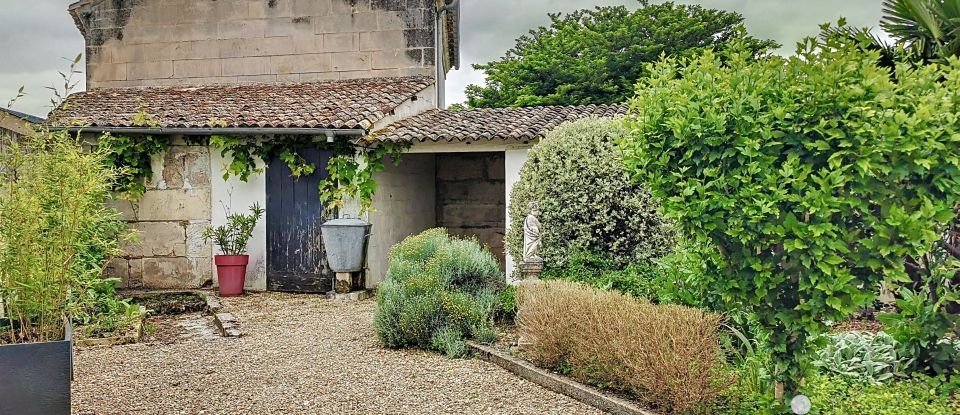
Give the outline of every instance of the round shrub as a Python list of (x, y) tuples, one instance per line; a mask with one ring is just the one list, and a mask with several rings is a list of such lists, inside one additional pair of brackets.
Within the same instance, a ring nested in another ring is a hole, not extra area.
[(499, 311), (499, 295), (506, 283), (494, 256), (476, 241), (453, 238), (443, 229), (432, 229), (410, 237), (392, 247), (386, 281), (379, 286), (377, 295), (378, 307), (374, 317), (375, 330), (382, 344), (387, 347), (396, 348), (413, 346), (441, 351), (452, 357), (459, 357), (467, 352), (462, 340), (467, 337), (489, 342), (492, 332), (494, 337), (493, 318)]
[(562, 125), (549, 133), (546, 138), (532, 148), (511, 195), (509, 217), (511, 226), (506, 238), (508, 252), (518, 260), (522, 257), (523, 225), (530, 201), (536, 201), (540, 209), (542, 246), (540, 254), (548, 268), (564, 267), (569, 256), (575, 253), (602, 253), (610, 256), (617, 268), (633, 262), (647, 262), (671, 252), (676, 238), (674, 230), (658, 212), (658, 204), (643, 185), (635, 183), (624, 169), (621, 156), (614, 141), (625, 132), (617, 120), (589, 118)]

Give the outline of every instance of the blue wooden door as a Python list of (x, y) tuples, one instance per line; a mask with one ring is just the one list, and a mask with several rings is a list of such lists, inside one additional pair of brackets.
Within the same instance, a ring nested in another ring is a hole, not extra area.
[(266, 173), (267, 277), (267, 289), (273, 291), (298, 292), (327, 292), (332, 290), (333, 275), (328, 269), (321, 239), (320, 225), (324, 222), (324, 207), (320, 203), (319, 185), (327, 176), (326, 167), (332, 153), (314, 148), (305, 148), (297, 151), (303, 158), (317, 167), (312, 175), (293, 178), (290, 170), (284, 162), (277, 160), (271, 162)]

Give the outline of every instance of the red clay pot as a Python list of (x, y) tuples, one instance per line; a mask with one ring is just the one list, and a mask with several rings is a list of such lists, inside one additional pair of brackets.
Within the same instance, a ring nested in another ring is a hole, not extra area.
[(215, 255), (215, 263), (217, 268), (220, 296), (225, 297), (242, 296), (244, 293), (244, 285), (246, 270), (249, 260), (249, 255), (232, 256), (228, 255)]

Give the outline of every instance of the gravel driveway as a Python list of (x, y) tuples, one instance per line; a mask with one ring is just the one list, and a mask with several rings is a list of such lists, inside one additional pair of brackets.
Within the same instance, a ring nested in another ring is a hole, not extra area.
[[(190, 336), (163, 339), (160, 332), (152, 342), (124, 346), (81, 348), (76, 351), (76, 377), (73, 401), (75, 414), (445, 414), (599, 414), (599, 411), (521, 379), (489, 363), (476, 360), (454, 360), (426, 352), (381, 350), (372, 329), (373, 300), (359, 303), (336, 302), (313, 296), (300, 296), (269, 293), (225, 300), (226, 308), (237, 316), (245, 336), (239, 339), (226, 339), (206, 334), (203, 320), (196, 316), (180, 325)], [(172, 330), (168, 322), (158, 330)]]

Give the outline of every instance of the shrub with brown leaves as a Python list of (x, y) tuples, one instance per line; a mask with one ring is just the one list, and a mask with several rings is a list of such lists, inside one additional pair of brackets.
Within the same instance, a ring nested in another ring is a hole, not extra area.
[(600, 291), (571, 282), (557, 281), (544, 281), (522, 285), (518, 291), (518, 327), (525, 341), (530, 343), (526, 354), (533, 362), (546, 368), (561, 369), (580, 381), (601, 384), (633, 394), (642, 401), (664, 411), (677, 414), (698, 413), (708, 410), (731, 380), (722, 370), (723, 358), (719, 344), (721, 316), (697, 309), (670, 305), (657, 305), (615, 292)]

